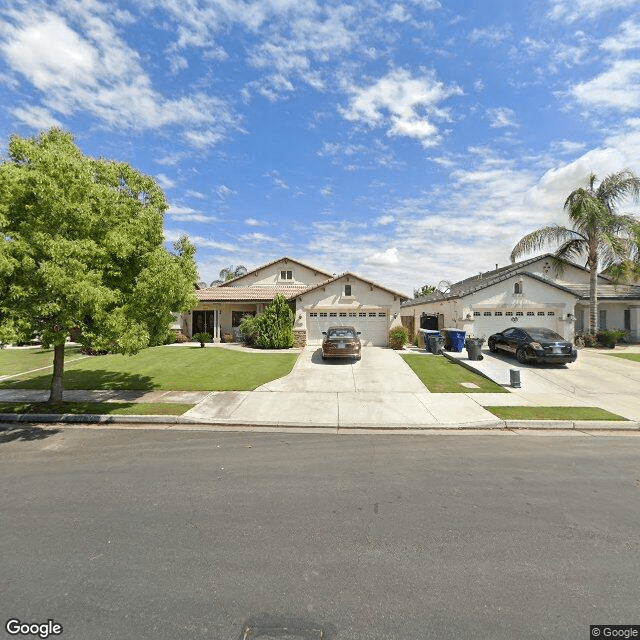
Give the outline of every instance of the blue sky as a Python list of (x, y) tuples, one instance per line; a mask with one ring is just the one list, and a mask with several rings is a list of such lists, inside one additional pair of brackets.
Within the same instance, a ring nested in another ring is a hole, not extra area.
[(140, 0), (134, 3), (92, 0), (29, 1), (5, 0), (0, 11), (0, 134), (4, 150), (10, 134), (30, 135), (56, 124), (72, 132), (84, 153), (122, 160), (157, 179), (171, 204), (164, 223), (168, 242), (187, 232), (196, 245), (200, 279), (210, 283), (224, 266), (244, 264), (248, 269), (286, 254), (338, 274), (350, 270), (406, 293), (423, 284), (457, 279), (507, 263), (515, 241), (541, 224), (565, 222), (562, 206), (566, 195), (593, 171), (601, 176), (627, 167), (640, 174), (640, 7), (637, 0), (348, 1), (290, 0)]

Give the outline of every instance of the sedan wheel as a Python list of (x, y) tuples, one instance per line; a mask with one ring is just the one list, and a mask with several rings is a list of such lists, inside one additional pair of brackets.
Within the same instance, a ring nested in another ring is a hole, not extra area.
[(524, 348), (518, 348), (516, 352), (516, 357), (519, 363), (524, 364), (526, 364), (527, 360), (526, 353)]
[(488, 344), (489, 349), (492, 353), (496, 353), (497, 352), (497, 348), (495, 342), (493, 341), (489, 341)]

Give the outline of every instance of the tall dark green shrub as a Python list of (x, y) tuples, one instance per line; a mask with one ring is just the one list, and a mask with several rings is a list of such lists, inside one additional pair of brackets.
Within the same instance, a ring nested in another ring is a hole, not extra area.
[(269, 348), (273, 349), (288, 348), (292, 347), (294, 343), (294, 337), (293, 328), (295, 316), (286, 299), (282, 294), (278, 294), (270, 305), (260, 314), (255, 319), (258, 330), (258, 334), (256, 340), (256, 344), (262, 348)]

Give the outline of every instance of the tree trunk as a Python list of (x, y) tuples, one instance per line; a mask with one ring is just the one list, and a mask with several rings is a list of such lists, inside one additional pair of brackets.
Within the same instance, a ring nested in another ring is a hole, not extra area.
[(589, 325), (589, 330), (590, 334), (595, 335), (598, 330), (598, 309), (597, 286), (598, 270), (597, 261), (591, 262), (590, 279), (590, 302)]
[(54, 345), (54, 355), (53, 374), (50, 392), (49, 403), (61, 403), (63, 400), (63, 379), (62, 379), (64, 367), (64, 354), (65, 346), (64, 343), (59, 345)]

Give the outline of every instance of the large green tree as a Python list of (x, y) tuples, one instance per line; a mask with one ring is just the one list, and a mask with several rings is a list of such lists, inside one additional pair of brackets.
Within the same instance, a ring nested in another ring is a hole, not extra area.
[(78, 327), (93, 348), (124, 354), (133, 354), (146, 346), (162, 343), (168, 332), (173, 312), (190, 310), (197, 304), (194, 287), (197, 276), (194, 260), (195, 248), (184, 237), (174, 244), (175, 254), (163, 247), (163, 214), (167, 207), (163, 192), (153, 180), (124, 163), (84, 156), (75, 144), (71, 134), (56, 128), (32, 138), (10, 137), (8, 158), (0, 164), (0, 341), (26, 340), (39, 335), (44, 347), (54, 347), (54, 370), (49, 401), (61, 402), (65, 343), (72, 327)]
[[(620, 203), (630, 200), (637, 202), (640, 198), (640, 178), (626, 169), (607, 176), (597, 185), (597, 175), (591, 174), (587, 181), (588, 186), (576, 189), (570, 193), (563, 205), (571, 223), (571, 227), (556, 225), (546, 226), (524, 236), (516, 245), (511, 254), (512, 262), (521, 256), (541, 249), (547, 245), (558, 245), (555, 255), (557, 259), (584, 260), (590, 275), (590, 299), (589, 332), (595, 334), (598, 328), (598, 272), (614, 266), (613, 273), (620, 277), (633, 271), (634, 264), (637, 260), (637, 245), (640, 232), (638, 220), (631, 216), (617, 213)], [(561, 269), (563, 264), (559, 261), (556, 266)]]

